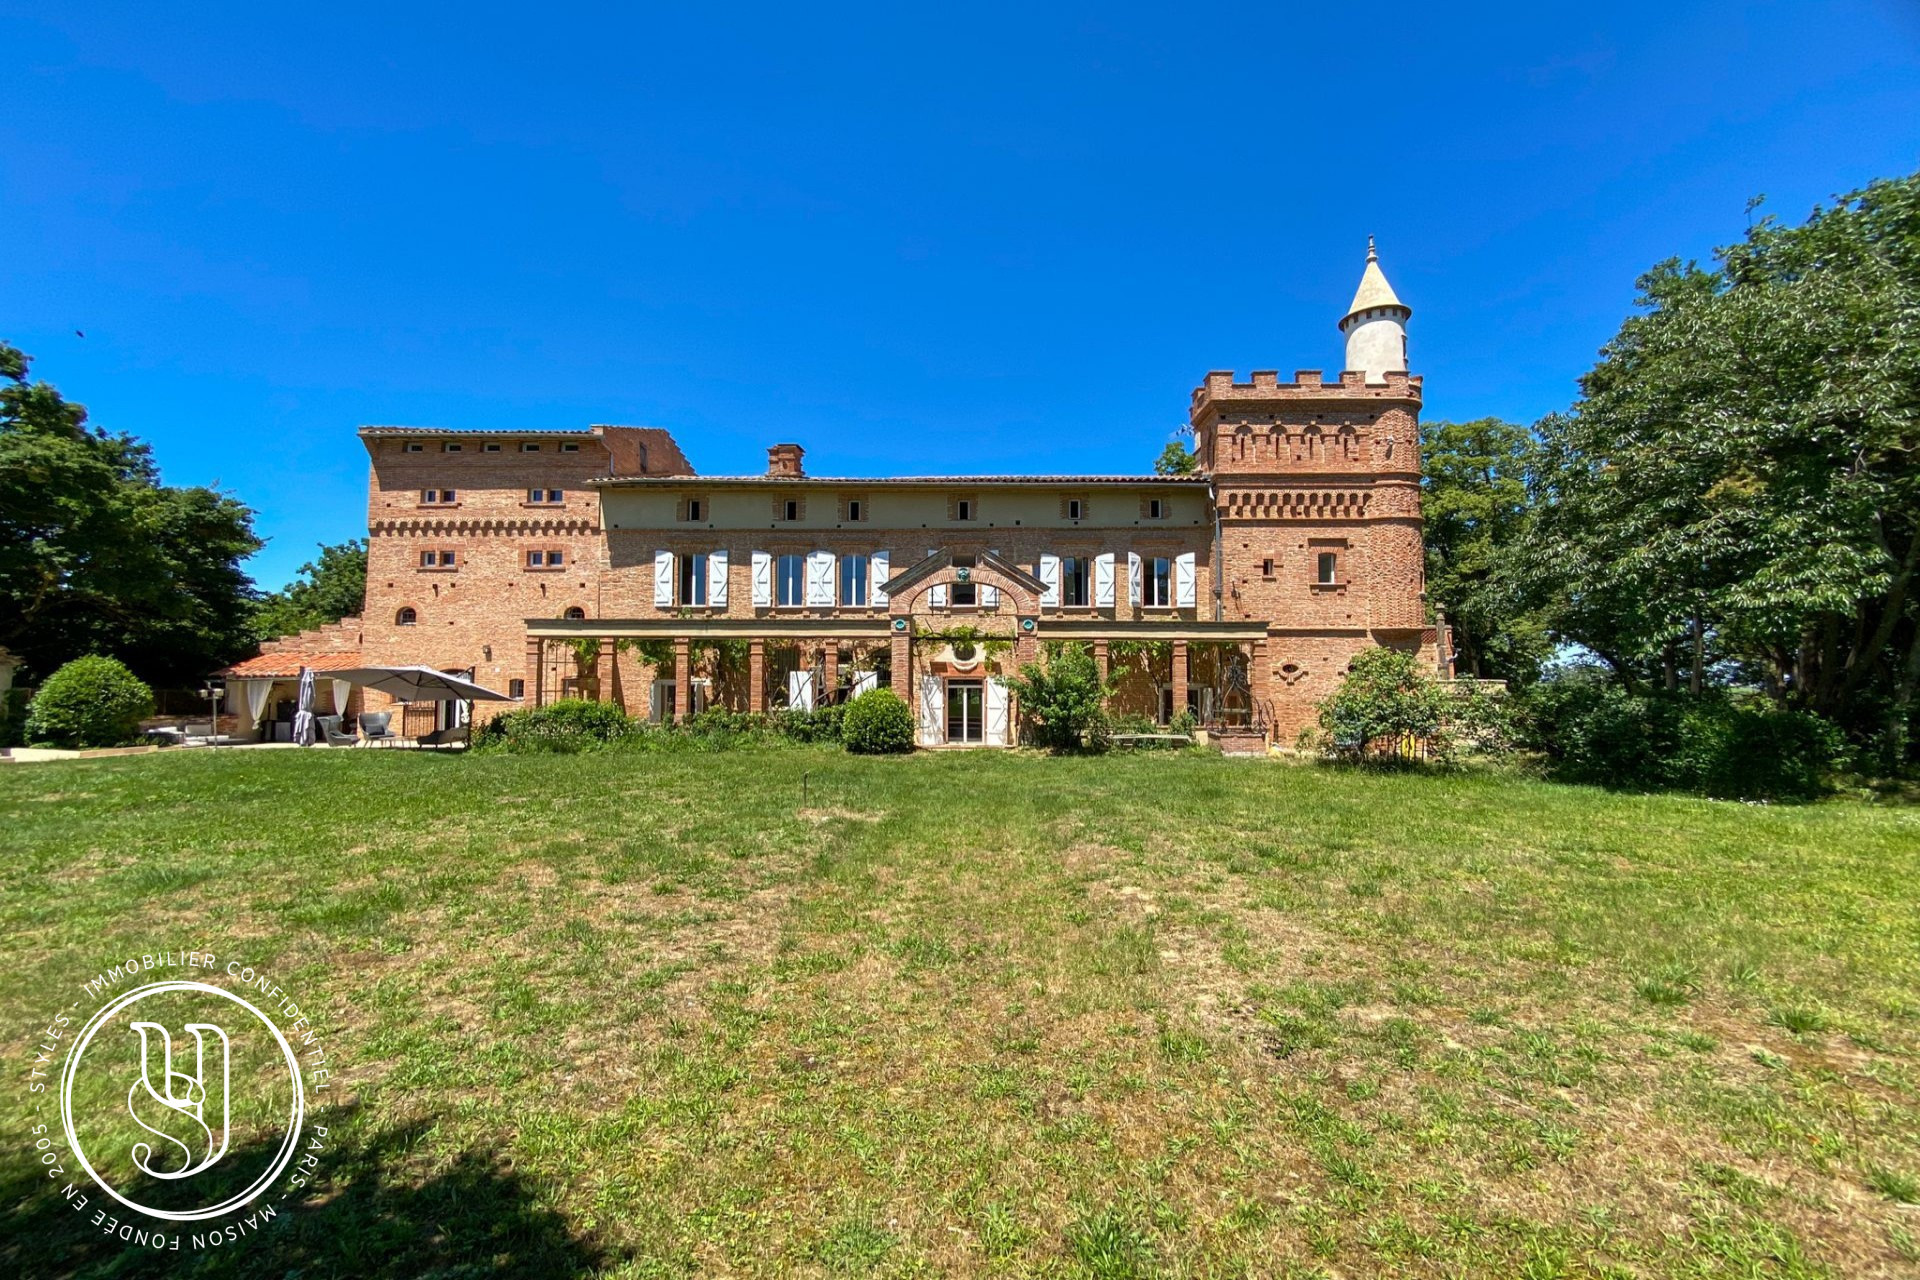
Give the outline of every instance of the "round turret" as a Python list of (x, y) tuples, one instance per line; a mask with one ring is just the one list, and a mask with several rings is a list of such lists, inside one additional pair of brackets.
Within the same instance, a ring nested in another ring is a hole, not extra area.
[(1384, 383), (1386, 373), (1408, 371), (1406, 324), (1412, 311), (1400, 301), (1378, 265), (1377, 253), (1371, 235), (1364, 274), (1349, 310), (1338, 326), (1346, 338), (1345, 369), (1363, 372), (1368, 383)]

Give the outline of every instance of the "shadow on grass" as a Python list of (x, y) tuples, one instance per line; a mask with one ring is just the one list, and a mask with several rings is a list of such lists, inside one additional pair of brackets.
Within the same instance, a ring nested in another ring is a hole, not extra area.
[[(121, 1208), (87, 1181), (88, 1207), (76, 1213), (40, 1168), (9, 1152), (0, 1172), (0, 1274), (55, 1280), (89, 1277), (382, 1277), (527, 1276), (551, 1280), (595, 1274), (617, 1260), (596, 1242), (573, 1232), (564, 1216), (542, 1205), (541, 1190), (490, 1150), (465, 1150), (443, 1168), (427, 1173), (413, 1154), (435, 1126), (431, 1119), (364, 1135), (351, 1117), (338, 1117), (331, 1136), (339, 1144), (323, 1157), (316, 1185), (257, 1233), (231, 1243), (195, 1251), (185, 1231), (178, 1251), (157, 1252), (107, 1237), (91, 1222), (96, 1208)], [(231, 1153), (246, 1163), (256, 1150)]]

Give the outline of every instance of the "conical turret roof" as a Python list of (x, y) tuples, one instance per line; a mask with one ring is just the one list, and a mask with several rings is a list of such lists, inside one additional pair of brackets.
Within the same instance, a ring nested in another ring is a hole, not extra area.
[(1367, 259), (1361, 282), (1345, 319), (1366, 310), (1382, 307), (1396, 307), (1411, 312), (1397, 296), (1379, 266), (1373, 239), (1370, 235)]

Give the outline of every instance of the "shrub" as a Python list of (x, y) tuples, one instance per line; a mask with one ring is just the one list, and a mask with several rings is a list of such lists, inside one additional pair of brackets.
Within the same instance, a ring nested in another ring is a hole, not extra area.
[(1631, 790), (1686, 790), (1724, 798), (1802, 800), (1818, 797), (1844, 761), (1844, 738), (1834, 726), (1814, 716), (1715, 689), (1697, 697), (1672, 693), (1632, 694), (1595, 672), (1580, 671), (1536, 685), (1524, 697), (1527, 742), (1547, 756), (1551, 773), (1560, 779)]
[(137, 736), (140, 721), (153, 713), (154, 701), (151, 689), (117, 659), (90, 655), (67, 662), (48, 678), (29, 703), (26, 722), (27, 740), (75, 748), (108, 747), (128, 743)]
[(1110, 743), (1112, 729), (1102, 705), (1111, 684), (1102, 680), (1092, 655), (1080, 646), (1066, 646), (1052, 656), (1044, 667), (1030, 663), (1023, 666), (1019, 675), (1005, 682), (1020, 698), (1021, 716), (1028, 740), (1052, 752), (1104, 751)]
[(841, 741), (846, 704), (820, 706), (809, 710), (788, 709), (775, 712), (772, 719), (773, 729), (781, 736), (797, 742), (836, 742)]
[(845, 704), (840, 722), (840, 737), (848, 751), (863, 754), (884, 754), (910, 752), (914, 745), (914, 723), (909, 705), (889, 688), (874, 688)]
[(510, 712), (487, 721), (474, 737), (477, 747), (521, 753), (571, 754), (625, 744), (647, 733), (645, 726), (631, 719), (614, 704), (582, 700), (563, 700), (542, 706)]
[(1446, 696), (1436, 678), (1424, 671), (1416, 654), (1376, 646), (1357, 654), (1340, 686), (1319, 704), (1318, 726), (1334, 750), (1355, 755), (1377, 754), (1397, 756), (1413, 754), (1441, 735), (1446, 711)]

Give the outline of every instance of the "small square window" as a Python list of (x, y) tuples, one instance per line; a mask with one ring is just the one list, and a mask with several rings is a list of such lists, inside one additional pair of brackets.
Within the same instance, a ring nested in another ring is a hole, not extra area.
[(439, 552), (439, 562), (441, 567), (453, 567), (456, 563), (456, 552), (448, 550)]
[(797, 500), (786, 500), (783, 505), (783, 520), (788, 521), (797, 521), (799, 517), (799, 509), (800, 505)]
[(1264, 580), (1273, 580), (1275, 576), (1275, 562), (1273, 558), (1269, 557), (1262, 560), (1261, 565), (1261, 575)]
[(970, 583), (954, 583), (950, 589), (950, 599), (952, 607), (976, 607), (978, 594), (977, 585)]
[(498, 443), (487, 443), (482, 446), (483, 452), (492, 453), (501, 452), (502, 446)]
[(536, 442), (522, 442), (520, 446), (521, 451), (525, 453), (539, 452), (541, 448), (540, 444)]
[(1338, 585), (1338, 577), (1339, 559), (1337, 552), (1325, 551), (1317, 554), (1317, 582), (1322, 585)]
[(567, 442), (559, 446), (561, 452), (570, 453), (579, 451), (579, 443)]
[(443, 443), (442, 447), (444, 452), (449, 453), (458, 453), (463, 451), (463, 447), (462, 443), (449, 441)]
[(957, 521), (969, 521), (973, 519), (973, 505), (971, 500), (963, 499), (957, 501), (955, 508)]
[(508, 694), (511, 699), (520, 700), (524, 698), (525, 681), (521, 678), (509, 678), (508, 683)]
[(420, 554), (420, 564), (422, 568), (433, 568), (437, 563), (437, 556), (435, 551), (422, 551)]
[(547, 551), (547, 563), (548, 567), (561, 567), (564, 563), (564, 553), (560, 550), (555, 549)]
[(411, 453), (418, 453), (424, 451), (424, 445), (418, 442), (408, 442), (403, 445), (404, 452)]
[(1148, 519), (1162, 519), (1165, 515), (1165, 507), (1164, 500), (1155, 498), (1148, 501)]

